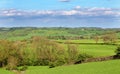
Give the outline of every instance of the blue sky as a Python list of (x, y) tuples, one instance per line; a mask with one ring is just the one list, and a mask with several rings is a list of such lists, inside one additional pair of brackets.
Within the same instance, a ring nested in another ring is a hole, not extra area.
[(25, 26), (42, 27), (102, 27), (106, 28), (109, 27), (111, 28), (120, 27), (120, 0), (0, 0), (0, 27), (20, 27)]
[(44, 10), (48, 10), (53, 9), (51, 10), (58, 9), (70, 9), (78, 5), (82, 7), (100, 7), (115, 8), (119, 8), (120, 6), (120, 0), (68, 0), (68, 2), (64, 2), (64, 0), (63, 1), (61, 0), (0, 0), (0, 8), (9, 8), (24, 9), (35, 9)]

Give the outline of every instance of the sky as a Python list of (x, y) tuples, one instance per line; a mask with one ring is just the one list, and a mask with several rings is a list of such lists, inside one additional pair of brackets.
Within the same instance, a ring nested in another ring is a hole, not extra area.
[(95, 27), (112, 28), (120, 28), (120, 0), (0, 0), (0, 27)]

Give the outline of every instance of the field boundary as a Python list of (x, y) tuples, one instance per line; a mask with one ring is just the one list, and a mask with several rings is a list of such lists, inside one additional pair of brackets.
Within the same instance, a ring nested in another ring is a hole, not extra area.
[(98, 62), (111, 60), (120, 59), (120, 57), (116, 55), (114, 55), (112, 56), (100, 57), (94, 58), (90, 58), (83, 60), (81, 60), (74, 63), (77, 64), (92, 62)]
[(54, 41), (58, 43), (71, 44), (79, 44), (92, 45), (117, 45), (119, 44), (115, 44), (109, 43), (111, 44), (105, 43), (81, 43), (69, 42), (64, 42)]

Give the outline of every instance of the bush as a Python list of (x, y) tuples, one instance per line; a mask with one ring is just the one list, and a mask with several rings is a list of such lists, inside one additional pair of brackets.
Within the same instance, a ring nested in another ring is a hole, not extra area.
[(24, 66), (18, 69), (21, 71), (24, 71), (28, 69), (28, 67), (26, 66)]
[(65, 61), (63, 60), (58, 60), (54, 62), (52, 62), (49, 64), (49, 68), (53, 68), (59, 66), (61, 66), (65, 64)]
[(6, 66), (6, 68), (4, 69), (9, 70), (18, 70), (17, 67)]
[(49, 68), (52, 68), (56, 67), (55, 63), (50, 63), (49, 66)]
[(120, 57), (120, 46), (118, 47), (117, 47), (116, 51), (115, 51), (117, 56)]
[(88, 58), (92, 58), (93, 57), (87, 54), (79, 54), (78, 57), (77, 61), (81, 61), (81, 62)]
[(48, 63), (51, 62), (47, 59), (43, 59), (38, 61), (38, 65), (42, 66), (46, 66), (50, 64)]
[(68, 53), (67, 63), (70, 64), (74, 63), (76, 61), (79, 54), (79, 51), (76, 45), (68, 45), (67, 55)]

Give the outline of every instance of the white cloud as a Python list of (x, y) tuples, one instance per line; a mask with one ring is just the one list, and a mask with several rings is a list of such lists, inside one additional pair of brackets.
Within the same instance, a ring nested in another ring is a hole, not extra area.
[(89, 8), (88, 11), (105, 11), (108, 10), (106, 11), (111, 10), (113, 9), (109, 8), (103, 8), (105, 7), (100, 8), (96, 7), (92, 7), (94, 8)]
[(81, 7), (80, 6), (76, 6), (75, 9), (80, 9)]
[(40, 16), (44, 15), (57, 16), (63, 15), (66, 16), (72, 15), (85, 16), (120, 16), (120, 10), (113, 9), (109, 8), (94, 8), (96, 7), (92, 8), (81, 8), (80, 6), (77, 6), (75, 7), (80, 9), (76, 10), (77, 9), (69, 10), (41, 10), (43, 11), (39, 10), (34, 11), (36, 10), (32, 11), (22, 10), (8, 9), (10, 10), (0, 10), (0, 16), (24, 16), (22, 17), (27, 16)]
[(24, 10), (8, 9), (0, 10), (0, 22), (2, 22), (2, 24), (6, 24), (8, 26), (10, 24), (17, 26), (15, 25), (17, 24), (19, 26), (23, 25), (22, 26), (26, 25), (27, 26), (32, 25), (30, 26), (35, 25), (43, 25), (44, 27), (45, 23), (47, 27), (50, 25), (58, 24), (59, 25), (63, 24), (63, 26), (66, 25), (73, 25), (73, 27), (76, 23), (76, 27), (78, 25), (84, 24), (85, 25), (92, 26), (89, 24), (95, 25), (99, 25), (103, 24), (104, 27), (107, 24), (112, 24), (112, 25), (120, 23), (120, 9), (104, 8), (82, 8), (78, 7), (79, 9), (63, 10)]

